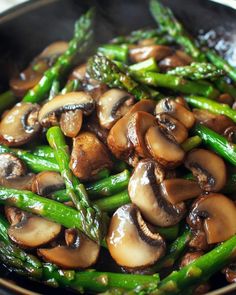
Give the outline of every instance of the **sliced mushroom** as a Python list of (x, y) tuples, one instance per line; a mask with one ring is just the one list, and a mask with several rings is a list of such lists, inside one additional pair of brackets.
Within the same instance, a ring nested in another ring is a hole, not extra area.
[(109, 251), (112, 257), (116, 262), (118, 264), (128, 268), (143, 268), (153, 264), (163, 256), (165, 252), (165, 243), (162, 237), (157, 233), (153, 233), (145, 222), (136, 206), (132, 204), (128, 204), (121, 207), (115, 212), (111, 220), (107, 236), (107, 243)]
[(43, 171), (35, 176), (35, 178), (32, 184), (32, 191), (39, 195), (43, 196), (47, 196), (51, 194), (52, 192), (63, 189), (65, 188), (65, 184), (63, 179), (59, 173), (58, 172), (48, 171)]
[(115, 123), (118, 120), (126, 114), (134, 103), (134, 97), (122, 90), (116, 89), (111, 89), (107, 91), (99, 98), (98, 103), (98, 116), (101, 126), (106, 127), (104, 128), (110, 129)]
[(109, 131), (101, 126), (99, 122), (99, 120), (96, 113), (94, 111), (94, 113), (90, 115), (90, 116), (86, 118), (86, 122), (83, 127), (84, 129), (82, 130), (87, 131), (94, 133), (103, 143), (107, 143), (107, 139)]
[(184, 216), (185, 212), (185, 206), (183, 202), (173, 205), (166, 199), (165, 195), (162, 195), (160, 189), (160, 184), (164, 178), (164, 173), (162, 169), (155, 161), (151, 160), (143, 160), (138, 163), (129, 181), (128, 190), (131, 201), (137, 206), (146, 220), (155, 225), (166, 227), (171, 226), (178, 223)]
[(147, 112), (148, 113), (152, 113), (155, 107), (155, 102), (151, 100), (142, 100), (134, 105), (126, 115), (116, 122), (114, 126), (111, 129), (108, 136), (107, 140), (108, 146), (114, 155), (118, 158), (124, 159), (128, 159), (132, 153), (133, 151), (133, 146), (129, 139), (128, 138), (128, 126), (130, 119), (131, 116), (135, 113), (139, 111)]
[(147, 144), (148, 149), (153, 158), (157, 161), (164, 166), (169, 168), (173, 168), (179, 165), (183, 161), (185, 154), (185, 153), (181, 146), (175, 142), (174, 137), (166, 133), (166, 131), (160, 126), (153, 126), (148, 129), (148, 130), (145, 135), (145, 139)]
[(208, 194), (210, 195), (203, 196), (197, 200), (194, 204), (192, 209), (190, 213), (190, 219), (199, 218), (203, 218), (203, 222), (204, 228), (206, 235), (208, 244), (212, 244), (224, 241), (228, 239), (236, 233), (236, 224), (235, 220), (236, 212), (236, 208), (234, 203), (232, 200), (221, 194), (213, 193)]
[(217, 99), (218, 102), (220, 103), (229, 105), (231, 108), (234, 102), (234, 99), (231, 95), (227, 93), (222, 93), (224, 94), (220, 94), (220, 95)]
[(85, 79), (86, 73), (86, 66), (87, 66), (86, 64), (82, 64), (82, 65), (77, 66), (72, 72), (69, 78), (70, 80), (77, 79), (81, 81), (83, 81)]
[(13, 226), (19, 223), (20, 223), (27, 213), (15, 207), (7, 206), (4, 207), (5, 215), (9, 223)]
[(156, 117), (158, 121), (158, 124), (169, 134), (174, 137), (175, 141), (180, 144), (186, 140), (188, 136), (188, 131), (184, 125), (182, 123), (171, 116), (167, 114), (163, 113), (161, 113), (156, 116)]
[[(76, 132), (76, 136), (80, 129), (82, 123), (81, 112), (77, 111), (82, 111), (84, 115), (89, 115), (93, 110), (95, 105), (92, 97), (88, 94), (84, 92), (80, 91), (81, 92), (71, 92), (64, 95), (59, 95), (54, 98), (46, 103), (41, 109), (39, 113), (38, 119), (41, 125), (45, 127), (48, 127), (52, 125), (59, 125), (59, 121), (62, 125), (64, 131), (65, 130), (67, 135), (73, 135), (73, 137)], [(67, 112), (69, 113), (66, 116), (65, 113)], [(60, 122), (59, 116), (62, 120)]]
[(169, 98), (164, 98), (166, 99), (163, 99), (156, 105), (155, 112), (156, 115), (160, 113), (166, 113), (170, 115), (182, 123), (188, 129), (192, 127), (195, 121), (195, 118), (192, 112), (190, 111), (181, 104), (180, 104), (174, 100), (173, 100)]
[(174, 205), (186, 200), (190, 199), (195, 198), (201, 194), (201, 189), (197, 182), (195, 181), (179, 178), (175, 178), (173, 179), (166, 179), (161, 182), (160, 187), (160, 192), (162, 196), (165, 196), (166, 200), (167, 200), (172, 204)]
[(192, 62), (192, 58), (184, 52), (179, 50), (178, 50), (172, 55), (168, 56), (160, 61), (159, 65), (162, 71), (166, 72), (167, 71), (180, 66), (184, 66), (188, 65)]
[(180, 268), (182, 268), (188, 265), (193, 262), (204, 254), (204, 252), (200, 251), (195, 251), (193, 252), (189, 252), (185, 253), (185, 254), (181, 259), (180, 264)]
[(155, 126), (157, 123), (155, 117), (148, 113), (139, 111), (130, 116), (130, 118), (128, 124), (128, 133), (127, 135), (129, 140), (132, 144), (137, 154), (141, 157), (150, 157), (150, 154), (146, 146), (145, 139), (145, 135), (147, 131), (151, 126)]
[(29, 141), (38, 133), (40, 129), (40, 125), (37, 118), (38, 116), (39, 106), (36, 104), (22, 102), (17, 104), (5, 115), (0, 123), (0, 142), (9, 146), (19, 146)]
[(135, 62), (140, 62), (152, 57), (153, 58), (158, 61), (164, 58), (172, 53), (172, 49), (170, 47), (163, 45), (150, 45), (146, 46), (137, 46), (129, 49), (129, 56), (132, 61)]
[(44, 72), (54, 63), (56, 58), (61, 54), (68, 48), (68, 42), (58, 41), (60, 42), (55, 42), (51, 44), (43, 50), (41, 54), (36, 57), (26, 70), (21, 73), (19, 78), (14, 78), (10, 80), (10, 86), (12, 90), (16, 96), (20, 97), (24, 96), (26, 92), (35, 86), (41, 79)]
[(109, 168), (112, 166), (112, 162), (110, 158), (109, 154), (104, 144), (97, 138), (95, 134), (88, 132), (81, 132), (73, 141), (73, 146), (70, 163), (70, 167), (74, 174), (80, 179), (87, 180), (96, 175), (101, 169), (105, 168)]
[(223, 188), (226, 183), (227, 172), (226, 171), (226, 166), (223, 160), (217, 155), (210, 151), (203, 149), (194, 149), (187, 154), (185, 161), (185, 167), (192, 171), (193, 174), (197, 179), (201, 188), (208, 192), (215, 192), (219, 191)]
[(65, 232), (65, 238), (67, 246), (57, 246), (53, 248), (45, 249), (38, 249), (38, 253), (44, 260), (55, 264), (60, 267), (64, 269), (70, 269), (87, 268), (95, 264), (99, 255), (100, 247), (98, 244), (88, 238), (83, 234), (75, 229), (67, 229)]
[(37, 216), (32, 216), (24, 215), (24, 218), (20, 222), (16, 224), (11, 226), (8, 230), (8, 234), (11, 239), (12, 240), (19, 245), (26, 248), (34, 248), (46, 244), (54, 239), (58, 236), (61, 231), (61, 225), (47, 220), (41, 217)]
[(225, 130), (223, 134), (227, 139), (230, 142), (235, 144), (236, 142), (236, 125), (229, 127), (226, 129)]
[(64, 113), (62, 113), (60, 120), (60, 126), (63, 133), (67, 136), (72, 138), (77, 136), (81, 128), (83, 120), (83, 114), (82, 110), (77, 110), (73, 111), (69, 111)]
[(226, 129), (232, 126), (235, 126), (235, 123), (228, 117), (227, 116), (214, 114), (206, 110), (194, 109), (193, 112), (197, 122), (202, 124), (206, 126), (211, 129), (220, 134), (223, 134)]
[(0, 154), (0, 168), (1, 166), (0, 173), (0, 179), (8, 177), (9, 178), (13, 178), (18, 176), (22, 176), (26, 174), (27, 170), (25, 165), (20, 159), (13, 155), (9, 153), (2, 153), (4, 154)]
[(31, 190), (31, 186), (34, 180), (36, 174), (30, 173), (29, 174), (21, 176), (19, 176), (12, 178), (1, 178), (0, 181), (0, 185), (1, 185), (8, 188), (12, 188), (20, 190)]
[(230, 265), (223, 269), (223, 273), (225, 274), (225, 279), (226, 277), (227, 282), (232, 283), (236, 283), (236, 262), (231, 263)]

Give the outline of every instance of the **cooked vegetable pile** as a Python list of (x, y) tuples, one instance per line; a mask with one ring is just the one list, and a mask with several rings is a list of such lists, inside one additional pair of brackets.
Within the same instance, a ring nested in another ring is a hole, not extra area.
[(157, 23), (157, 28), (134, 31), (127, 36), (120, 36), (98, 47), (88, 59), (84, 58), (91, 47), (93, 38), (94, 8), (82, 15), (75, 25), (74, 35), (70, 43), (59, 41), (50, 45), (39, 54), (20, 75), (9, 80), (10, 90), (0, 95), (0, 191), (1, 214), (0, 219), (0, 260), (10, 271), (53, 286), (70, 288), (82, 293), (123, 294), (203, 294), (212, 288), (212, 276), (219, 272), (229, 283), (236, 282), (235, 256), (236, 246), (236, 211), (234, 194), (236, 190), (236, 87), (236, 69), (232, 67), (212, 49), (202, 48), (187, 32), (171, 11), (156, 0), (150, 0), (150, 11)]

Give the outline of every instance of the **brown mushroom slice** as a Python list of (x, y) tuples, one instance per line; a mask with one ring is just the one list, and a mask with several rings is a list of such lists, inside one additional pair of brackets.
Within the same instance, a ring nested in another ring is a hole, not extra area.
[(63, 113), (62, 114), (60, 120), (60, 125), (61, 129), (65, 136), (72, 137), (72, 138), (77, 136), (82, 126), (83, 118), (83, 114), (82, 110), (76, 110), (74, 111), (70, 111)]
[(18, 158), (14, 155), (9, 153), (2, 153), (4, 154), (0, 154), (0, 168), (1, 166), (0, 173), (0, 179), (8, 177), (8, 178), (12, 178), (25, 175), (27, 171), (26, 168), (25, 164)]
[(85, 131), (88, 131), (94, 133), (98, 138), (100, 140), (104, 143), (107, 143), (107, 139), (109, 131), (101, 126), (99, 122), (99, 120), (96, 113), (95, 112), (92, 114), (87, 118), (86, 117), (86, 122), (83, 127), (84, 132)]
[(69, 80), (77, 79), (81, 81), (85, 79), (86, 73), (86, 69), (87, 65), (86, 64), (82, 64), (82, 65), (77, 66), (72, 72), (70, 76), (69, 75)]
[(229, 127), (226, 129), (225, 130), (223, 135), (227, 138), (228, 141), (235, 144), (236, 142), (236, 125)]
[(151, 100), (142, 100), (134, 105), (126, 115), (116, 122), (114, 126), (111, 128), (107, 139), (108, 147), (117, 158), (125, 159), (129, 158), (133, 151), (133, 146), (129, 139), (128, 138), (128, 126), (130, 118), (133, 114), (139, 111), (147, 112), (148, 113), (152, 113), (154, 110), (155, 106), (155, 102)]
[(48, 243), (57, 237), (61, 231), (61, 225), (47, 220), (38, 216), (25, 216), (17, 225), (11, 226), (8, 230), (8, 234), (11, 239), (12, 240), (19, 245), (26, 248), (35, 248)]
[(159, 65), (162, 71), (167, 71), (177, 67), (189, 65), (192, 61), (192, 58), (184, 52), (179, 50), (178, 50), (172, 55), (168, 56), (160, 61)]
[(35, 178), (32, 184), (32, 192), (42, 196), (47, 196), (51, 194), (52, 192), (63, 189), (65, 188), (65, 184), (63, 179), (60, 174), (61, 173), (50, 171), (43, 171), (35, 176)]
[(39, 113), (38, 118), (40, 124), (46, 127), (48, 127), (52, 125), (58, 125), (59, 123), (57, 117), (61, 115), (61, 114), (65, 112), (70, 111), (82, 110), (84, 115), (88, 115), (93, 111), (95, 104), (94, 106), (94, 101), (91, 96), (87, 93), (80, 91), (78, 92), (71, 92), (63, 95), (59, 95), (54, 98), (46, 103), (47, 104), (44, 104)]
[(163, 113), (161, 113), (156, 116), (158, 123), (169, 135), (170, 133), (178, 144), (179, 142), (179, 144), (185, 141), (188, 137), (188, 131), (184, 125), (182, 123), (171, 116), (167, 114)]
[(20, 190), (31, 190), (31, 186), (34, 180), (35, 176), (35, 174), (29, 173), (29, 174), (21, 176), (19, 176), (12, 178), (0, 178), (0, 185), (8, 188), (12, 188)]
[[(46, 59), (52, 58), (50, 59), (54, 58), (54, 59), (63, 53), (68, 49), (68, 42), (62, 41), (57, 41), (55, 42), (54, 42), (45, 48), (36, 59), (37, 59), (48, 58)], [(50, 66), (52, 63), (53, 62), (50, 62)]]
[(226, 166), (223, 160), (219, 156), (212, 152), (204, 149), (194, 149), (187, 154), (185, 161), (185, 167), (192, 171), (193, 175), (197, 178), (199, 184), (202, 189), (208, 192), (217, 192), (221, 190), (225, 186), (226, 182), (227, 175)]
[(112, 164), (110, 157), (105, 145), (96, 137), (96, 135), (90, 132), (81, 132), (73, 141), (73, 147), (71, 155), (70, 163), (70, 167), (74, 174), (74, 175), (83, 180), (88, 180), (92, 177), (96, 175), (101, 169), (106, 168), (111, 168)]
[(5, 206), (4, 209), (5, 215), (8, 221), (11, 225), (15, 225), (21, 222), (24, 217), (25, 219), (25, 217), (28, 213), (19, 209), (15, 207), (7, 206)]
[(236, 208), (234, 202), (222, 194), (212, 193), (201, 197), (194, 205), (191, 211), (190, 215), (195, 216), (201, 217), (205, 220), (203, 222), (208, 244), (212, 244), (225, 241), (235, 234), (236, 234), (236, 224), (235, 220), (236, 212)]
[(220, 134), (223, 134), (226, 129), (232, 126), (235, 126), (235, 124), (229, 117), (222, 115), (218, 115), (206, 110), (194, 109), (193, 112), (197, 122), (202, 124), (206, 126), (211, 129)]
[(106, 127), (104, 128), (110, 129), (115, 123), (118, 120), (126, 114), (129, 110), (134, 102), (134, 97), (122, 90), (118, 89), (111, 89), (107, 91), (99, 98), (98, 103), (98, 116), (101, 126)]
[(180, 104), (174, 100), (173, 100), (169, 98), (165, 98), (165, 99), (160, 100), (160, 102), (156, 105), (155, 112), (156, 115), (160, 113), (166, 113), (170, 115), (182, 123), (188, 129), (192, 127), (195, 121), (195, 118), (192, 112), (190, 111), (181, 104)]
[(204, 255), (204, 252), (202, 251), (196, 251), (192, 252), (189, 252), (185, 253), (183, 257), (181, 258), (179, 267), (182, 268), (188, 265), (193, 262), (197, 259), (203, 255)]
[(136, 206), (132, 204), (128, 204), (121, 207), (115, 212), (111, 220), (107, 236), (107, 243), (110, 254), (117, 264), (129, 268), (143, 268), (152, 265), (164, 255), (165, 251), (165, 243), (162, 237), (157, 233), (152, 232), (145, 222)]
[(185, 211), (185, 206), (183, 202), (173, 205), (165, 198), (165, 195), (162, 195), (159, 187), (164, 178), (164, 173), (162, 169), (155, 161), (151, 160), (143, 160), (138, 163), (129, 181), (128, 190), (131, 201), (138, 207), (145, 219), (154, 225), (165, 227), (171, 226), (176, 224), (184, 217)]
[(41, 74), (34, 73), (26, 79), (14, 78), (13, 77), (10, 81), (10, 87), (16, 97), (22, 97), (31, 89), (41, 80), (42, 76)]
[(181, 146), (176, 143), (173, 137), (172, 137), (165, 132), (161, 126), (153, 126), (148, 129), (148, 130), (145, 135), (145, 139), (147, 144), (148, 149), (153, 158), (157, 161), (162, 165), (169, 168), (173, 168), (179, 165), (183, 161), (185, 154), (185, 153)]
[(148, 113), (139, 111), (139, 112), (134, 113), (130, 118), (129, 122), (128, 123), (128, 133), (127, 135), (135, 150), (137, 154), (141, 157), (150, 157), (150, 155), (145, 142), (145, 135), (148, 129), (152, 126), (157, 125), (156, 120), (154, 116)]
[(137, 46), (129, 49), (129, 56), (132, 61), (135, 62), (140, 62), (152, 57), (153, 58), (158, 61), (164, 58), (172, 53), (172, 49), (170, 47), (163, 45), (151, 45), (147, 46)]
[(67, 246), (57, 246), (53, 248), (49, 249), (38, 249), (38, 254), (45, 260), (55, 264), (60, 267), (64, 269), (70, 269), (87, 268), (95, 264), (99, 255), (100, 247), (98, 244), (87, 237), (83, 234), (74, 229), (70, 229), (65, 231)]
[(40, 129), (40, 125), (37, 118), (39, 109), (39, 106), (36, 104), (22, 102), (17, 104), (10, 110), (9, 110), (0, 123), (0, 142), (9, 146), (19, 146), (29, 141), (38, 133)]
[(161, 182), (160, 187), (160, 191), (161, 195), (165, 197), (170, 203), (174, 205), (186, 200), (190, 199), (195, 198), (200, 195), (202, 191), (200, 187), (196, 181), (179, 178), (174, 178), (172, 179), (166, 179)]

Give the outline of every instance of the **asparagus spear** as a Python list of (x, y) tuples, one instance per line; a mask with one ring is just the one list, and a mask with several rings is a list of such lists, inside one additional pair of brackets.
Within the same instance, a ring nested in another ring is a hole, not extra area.
[(23, 150), (17, 149), (11, 149), (8, 147), (1, 145), (0, 146), (0, 154), (3, 153), (11, 153), (17, 155), (20, 159), (24, 161), (29, 169), (30, 170), (36, 173), (44, 171), (54, 171), (58, 172), (59, 171), (59, 167), (54, 158), (45, 158), (32, 154), (29, 152)]
[(36, 103), (41, 101), (49, 91), (51, 87), (54, 80), (60, 78), (60, 76), (64, 74), (73, 64), (75, 58), (78, 54), (82, 54), (86, 52), (88, 48), (88, 44), (90, 43), (92, 36), (92, 27), (94, 15), (94, 9), (90, 9), (86, 14), (82, 15), (75, 25), (74, 38), (70, 41), (68, 49), (61, 55), (53, 66), (45, 72), (42, 78), (38, 84), (32, 89), (27, 93), (23, 99), (23, 101), (28, 102)]
[(55, 159), (54, 151), (53, 150), (50, 146), (46, 145), (40, 145), (42, 146), (38, 146), (34, 147), (31, 151), (30, 149), (30, 153), (32, 153), (32, 154), (37, 156), (51, 159)]
[(213, 65), (209, 63), (200, 63), (194, 62), (187, 66), (180, 66), (168, 71), (167, 74), (171, 75), (184, 77), (188, 79), (194, 80), (209, 79), (214, 79), (216, 78), (224, 75), (224, 72)]
[(184, 78), (167, 74), (164, 74), (152, 72), (145, 72), (143, 73), (135, 72), (134, 75), (135, 78), (142, 83), (157, 87), (162, 87), (188, 94), (196, 94), (211, 98), (216, 98), (219, 94), (219, 93), (212, 85), (198, 82), (185, 80)]
[(17, 102), (17, 98), (16, 97), (13, 93), (13, 92), (9, 90), (10, 91), (3, 92), (5, 93), (0, 94), (0, 114), (9, 107), (10, 107), (16, 103)]
[(183, 142), (182, 144), (182, 148), (183, 148), (185, 152), (187, 152), (197, 147), (202, 143), (202, 140), (199, 136), (195, 135), (197, 136), (190, 137)]
[(227, 83), (223, 78), (220, 78), (216, 80), (214, 84), (215, 84), (216, 88), (221, 92), (223, 93), (227, 93), (231, 95), (234, 98), (236, 98), (236, 88), (232, 85)]
[(68, 81), (64, 88), (62, 89), (61, 94), (65, 94), (71, 92), (76, 91), (81, 87), (81, 83), (78, 79), (74, 79), (69, 81)]
[(104, 55), (110, 59), (115, 60), (117, 60), (121, 62), (126, 63), (128, 59), (128, 46), (126, 45), (108, 44), (104, 44), (98, 48), (98, 52), (102, 53)]
[(152, 295), (161, 295), (178, 294), (192, 286), (208, 279), (215, 273), (220, 270), (226, 265), (233, 259), (236, 247), (236, 236), (233, 237), (219, 245), (209, 252), (205, 254), (180, 270), (178, 271), (174, 271), (168, 276), (160, 282), (156, 291), (153, 292)]
[(68, 151), (68, 147), (66, 144), (64, 136), (59, 126), (55, 126), (48, 129), (47, 134), (47, 138), (50, 145), (54, 150), (55, 157), (59, 166), (61, 174), (64, 179), (66, 187), (66, 191), (68, 195), (71, 199), (78, 210), (82, 224), (83, 230), (86, 234), (96, 241), (100, 242), (102, 238), (102, 224), (101, 211), (95, 206), (91, 206), (84, 185), (80, 183), (78, 179), (74, 176), (69, 167), (70, 156)]
[(150, 10), (152, 15), (155, 20), (159, 25), (162, 32), (164, 33), (168, 33), (176, 42), (177, 43), (185, 48), (186, 52), (192, 56), (195, 59), (199, 61), (205, 61), (205, 57), (198, 48), (193, 41), (186, 32), (183, 26), (175, 17), (172, 12), (169, 8), (163, 6), (159, 1), (155, 0), (151, 0), (150, 3)]
[(236, 81), (236, 69), (232, 66), (225, 60), (221, 57), (213, 50), (208, 49), (205, 53), (210, 62), (212, 62), (217, 68), (225, 71), (233, 81)]
[(210, 111), (217, 114), (221, 114), (227, 116), (233, 120), (235, 123), (236, 121), (236, 111), (234, 110), (229, 106), (225, 104), (221, 104), (211, 100), (204, 97), (194, 96), (196, 95), (192, 95), (188, 96), (185, 96), (184, 98), (191, 106)]
[(155, 59), (153, 58), (149, 58), (144, 61), (137, 63), (134, 64), (129, 66), (128, 69), (131, 72), (144, 72), (151, 71), (158, 72), (159, 70), (159, 68)]
[(145, 90), (140, 84), (135, 81), (129, 76), (120, 70), (117, 65), (110, 60), (101, 54), (97, 54), (90, 58), (87, 64), (87, 71), (90, 76), (91, 77), (102, 82), (106, 84), (110, 87), (116, 87), (127, 90), (128, 92), (132, 94), (138, 99), (150, 98), (150, 93)]
[(48, 100), (50, 100), (54, 98), (56, 96), (57, 96), (60, 91), (60, 83), (56, 78), (52, 83), (48, 98)]
[(230, 162), (231, 164), (236, 165), (236, 147), (233, 143), (228, 142), (226, 138), (222, 136), (210, 129), (202, 125), (198, 124), (195, 128), (195, 131), (202, 140), (204, 144), (208, 145), (207, 146), (226, 160)]

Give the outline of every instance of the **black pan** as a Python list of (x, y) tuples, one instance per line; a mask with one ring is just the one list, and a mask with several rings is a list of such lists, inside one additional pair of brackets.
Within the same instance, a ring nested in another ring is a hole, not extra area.
[[(9, 78), (17, 71), (24, 68), (27, 63), (48, 44), (57, 40), (68, 40), (72, 36), (74, 21), (86, 10), (92, 5), (97, 6), (98, 12), (96, 26), (96, 41), (101, 43), (107, 41), (117, 34), (124, 34), (136, 29), (146, 26), (153, 26), (155, 25), (148, 11), (148, 2), (141, 0), (102, 0), (98, 1), (74, 0), (36, 0), (29, 3), (18, 6), (0, 15), (0, 92), (7, 90)], [(236, 63), (233, 59), (233, 50), (235, 46), (236, 34), (236, 10), (227, 6), (229, 5), (236, 8), (236, 0), (216, 0), (213, 2), (209, 0), (162, 0), (165, 4), (172, 8), (177, 17), (181, 19), (184, 24), (193, 35), (198, 35), (201, 29), (201, 34), (211, 31), (206, 36), (211, 45), (216, 45), (229, 60)], [(21, 294), (36, 294), (29, 291), (31, 291), (42, 294), (64, 294), (65, 290), (46, 287), (41, 284), (33, 283), (8, 273), (5, 269), (0, 269), (0, 276), (4, 279), (0, 279), (0, 295)], [(217, 290), (215, 294), (236, 294), (236, 285), (227, 286), (227, 289), (219, 289), (226, 284), (222, 275), (218, 275), (211, 280)], [(17, 289), (17, 285), (26, 289)], [(221, 4), (215, 2), (224, 2), (225, 5)], [(66, 291), (66, 294), (75, 294), (69, 292)], [(229, 289), (231, 289), (231, 293), (228, 293)]]

